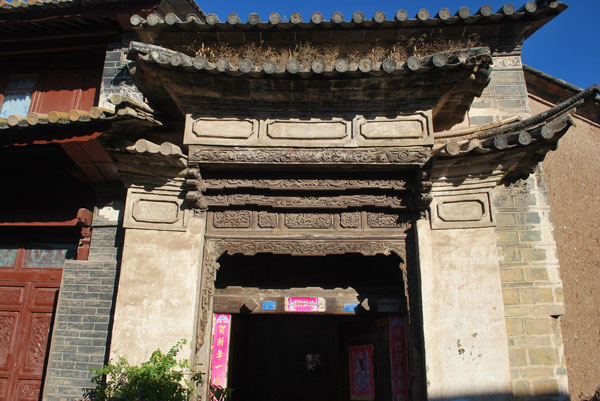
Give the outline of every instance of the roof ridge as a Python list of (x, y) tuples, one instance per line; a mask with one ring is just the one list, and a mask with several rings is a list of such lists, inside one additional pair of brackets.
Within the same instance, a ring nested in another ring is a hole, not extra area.
[(421, 8), (413, 18), (409, 18), (406, 10), (402, 9), (398, 10), (392, 19), (387, 20), (384, 12), (376, 11), (371, 19), (367, 19), (362, 11), (355, 11), (350, 20), (345, 20), (341, 12), (334, 12), (330, 20), (325, 20), (321, 12), (314, 12), (309, 19), (303, 20), (300, 13), (295, 12), (290, 15), (289, 21), (285, 21), (278, 12), (274, 12), (270, 14), (267, 21), (262, 21), (257, 13), (253, 12), (248, 15), (247, 22), (242, 22), (238, 14), (234, 13), (229, 14), (223, 22), (215, 13), (208, 14), (205, 19), (201, 16), (191, 14), (184, 20), (171, 13), (166, 14), (163, 18), (156, 14), (150, 14), (146, 19), (138, 15), (133, 15), (130, 20), (132, 26), (147, 26), (151, 27), (164, 25), (175, 26), (187, 30), (194, 25), (199, 28), (210, 29), (216, 29), (220, 28), (229, 29), (237, 26), (243, 29), (249, 29), (257, 26), (261, 28), (289, 28), (300, 25), (321, 26), (327, 27), (336, 26), (348, 28), (359, 26), (369, 27), (393, 24), (395, 26), (415, 26), (450, 25), (460, 21), (466, 24), (473, 24), (481, 20), (495, 22), (505, 19), (518, 19), (527, 15), (534, 16), (541, 14), (548, 10), (562, 11), (567, 8), (566, 4), (553, 0), (545, 0), (541, 1), (529, 1), (517, 10), (511, 3), (504, 4), (496, 13), (489, 5), (482, 6), (475, 14), (471, 14), (471, 10), (465, 6), (460, 7), (454, 14), (447, 8), (443, 8), (433, 15), (427, 8)]

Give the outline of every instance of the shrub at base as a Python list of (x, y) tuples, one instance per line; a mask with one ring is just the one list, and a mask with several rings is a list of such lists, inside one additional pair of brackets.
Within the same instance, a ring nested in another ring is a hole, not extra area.
[(96, 384), (95, 388), (86, 390), (84, 396), (94, 401), (115, 401), (119, 400), (136, 401), (189, 401), (192, 396), (197, 393), (196, 389), (201, 380), (202, 374), (192, 372), (189, 365), (189, 361), (185, 359), (178, 361), (176, 357), (186, 340), (181, 340), (165, 354), (158, 350), (154, 351), (149, 361), (143, 363), (139, 366), (130, 366), (126, 358), (120, 356), (116, 363), (110, 363), (99, 369), (92, 369), (93, 376), (92, 381)]

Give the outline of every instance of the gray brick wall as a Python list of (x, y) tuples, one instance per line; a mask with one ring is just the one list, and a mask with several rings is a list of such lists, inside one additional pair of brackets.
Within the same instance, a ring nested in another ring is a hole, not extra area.
[(97, 226), (93, 228), (89, 261), (69, 261), (65, 263), (51, 340), (51, 345), (45, 379), (43, 401), (72, 401), (82, 399), (84, 389), (92, 386), (90, 368), (101, 368), (108, 360), (109, 343), (118, 277), (118, 252), (122, 242), (119, 228), (115, 226)]
[(475, 99), (468, 113), (470, 125), (475, 126), (503, 120), (518, 115), (524, 118), (528, 117), (530, 112), (524, 75), (520, 57), (516, 55), (509, 56), (497, 56), (493, 57), (493, 64), (490, 83), (484, 90), (481, 97)]
[(133, 78), (130, 74), (128, 67), (131, 63), (126, 57), (129, 44), (134, 36), (125, 34), (121, 42), (112, 43), (108, 46), (104, 64), (100, 94), (99, 106), (108, 108), (112, 107), (108, 101), (111, 95), (115, 93), (125, 94), (139, 100), (143, 100), (143, 96), (134, 83)]
[(560, 400), (568, 398), (567, 372), (559, 319), (565, 311), (562, 287), (549, 205), (544, 183), (543, 172), (539, 168), (534, 175), (507, 187), (498, 187), (494, 193), (494, 215), (497, 224), (496, 231), (508, 337), (513, 391), (516, 398), (528, 398), (534, 396), (538, 399)]

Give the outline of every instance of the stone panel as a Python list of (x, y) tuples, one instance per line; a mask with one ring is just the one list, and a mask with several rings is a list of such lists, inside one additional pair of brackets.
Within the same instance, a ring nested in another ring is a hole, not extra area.
[(313, 115), (309, 117), (293, 115), (280, 116), (276, 113), (254, 112), (250, 111), (243, 115), (234, 112), (220, 117), (218, 113), (211, 115), (203, 111), (202, 115), (189, 113), (186, 117), (186, 126), (184, 136), (184, 145), (214, 145), (237, 146), (293, 147), (300, 146), (310, 148), (329, 146), (343, 147), (378, 146), (428, 146), (433, 144), (433, 134), (430, 111), (417, 112), (409, 114), (387, 113), (363, 115), (359, 112), (355, 115), (340, 116), (336, 115)]
[(473, 227), (488, 227), (494, 225), (490, 211), (489, 198), (489, 192), (481, 193), (445, 196), (439, 195), (434, 198), (431, 205), (431, 223), (433, 229), (468, 228)]
[(138, 187), (129, 187), (125, 210), (123, 226), (127, 228), (158, 229), (176, 231), (184, 231), (188, 222), (186, 217), (189, 212), (184, 209), (182, 205), (184, 200), (180, 198), (178, 191), (156, 191), (150, 192)]

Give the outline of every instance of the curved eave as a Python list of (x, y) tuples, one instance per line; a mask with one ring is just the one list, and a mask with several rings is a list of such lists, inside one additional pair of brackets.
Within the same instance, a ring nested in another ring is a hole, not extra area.
[(480, 131), (475, 134), (437, 140), (434, 152), (438, 158), (462, 158), (477, 154), (487, 154), (500, 153), (520, 148), (529, 149), (534, 153), (539, 151), (541, 147), (545, 149), (542, 155), (556, 147), (557, 142), (575, 123), (571, 116), (575, 111), (576, 107), (584, 103), (586, 99), (594, 98), (600, 91), (599, 85), (594, 85), (550, 109), (524, 120), (485, 130)]
[[(0, 119), (0, 146), (15, 146), (38, 143), (58, 143), (95, 138), (109, 130), (115, 122), (127, 123), (132, 120), (137, 128), (142, 128), (140, 124), (147, 128), (162, 125), (158, 121), (151, 117), (140, 116), (131, 110), (113, 112), (105, 109), (94, 107), (88, 111), (74, 110), (68, 112), (53, 112), (46, 114), (31, 113), (27, 116), (10, 115), (7, 119)], [(53, 113), (57, 113), (49, 118)]]
[(72, 7), (81, 3), (81, 0), (12, 0), (10, 3), (3, 0), (0, 0), (0, 14), (9, 13), (21, 13), (35, 11), (40, 11), (62, 9)]
[(266, 60), (261, 66), (255, 66), (248, 60), (242, 60), (236, 66), (225, 58), (220, 58), (214, 65), (201, 55), (193, 58), (182, 53), (160, 47), (137, 42), (131, 42), (128, 55), (131, 59), (136, 56), (138, 61), (156, 64), (167, 69), (180, 69), (190, 72), (205, 72), (211, 74), (221, 74), (235, 77), (258, 78), (264, 77), (287, 78), (295, 76), (302, 78), (307, 78), (320, 76), (328, 78), (341, 77), (379, 77), (391, 75), (400, 75), (426, 72), (431, 70), (442, 71), (463, 68), (471, 69), (476, 66), (483, 67), (489, 66), (491, 62), (490, 48), (484, 47), (464, 49), (442, 52), (421, 58), (412, 56), (404, 63), (398, 64), (393, 60), (388, 58), (374, 65), (369, 59), (364, 59), (357, 63), (352, 63), (345, 59), (339, 59), (335, 61), (334, 68), (326, 68), (323, 62), (318, 59), (313, 60), (310, 65), (302, 64), (295, 60), (290, 60), (284, 66), (272, 60)]

